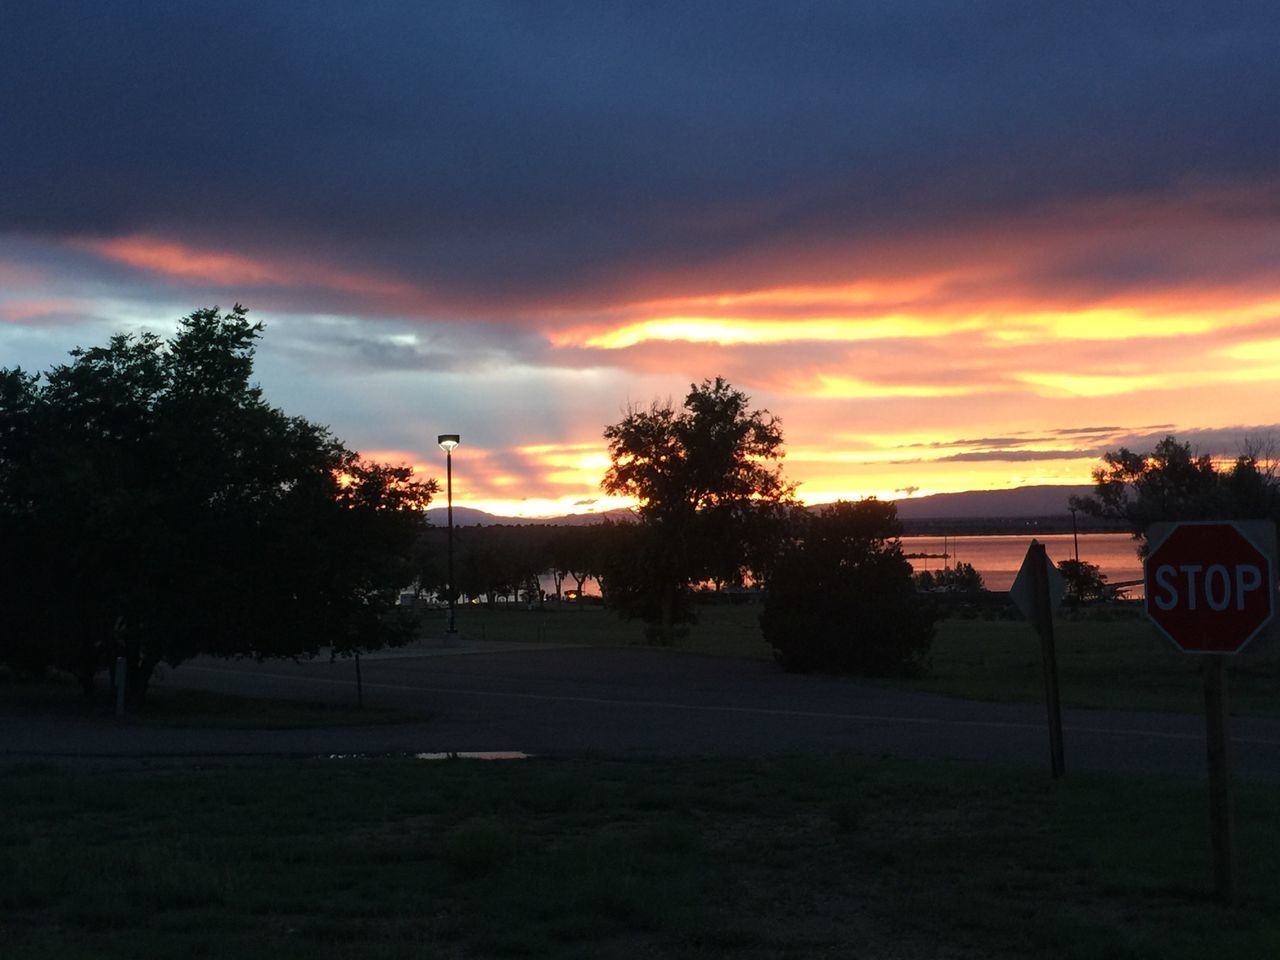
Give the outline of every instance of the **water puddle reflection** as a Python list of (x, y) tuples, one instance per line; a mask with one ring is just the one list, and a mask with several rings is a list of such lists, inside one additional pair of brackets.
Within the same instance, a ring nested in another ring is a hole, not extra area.
[(363, 760), (386, 759), (409, 756), (419, 760), (447, 761), (452, 760), (472, 760), (495, 761), (532, 759), (534, 755), (518, 751), (451, 751), (447, 752), (423, 752), (411, 754), (364, 753), (323, 754), (319, 759), (336, 760)]

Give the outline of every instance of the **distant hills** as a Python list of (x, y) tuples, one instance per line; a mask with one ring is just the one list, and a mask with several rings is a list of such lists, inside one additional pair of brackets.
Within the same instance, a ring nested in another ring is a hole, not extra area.
[[(455, 505), (453, 509), (454, 526), (496, 525), (548, 525), (581, 526), (600, 522), (605, 519), (615, 519), (629, 515), (629, 511), (621, 508), (600, 513), (574, 514), (548, 518), (529, 518), (494, 515), (481, 510)], [(433, 507), (426, 511), (430, 523), (435, 526), (443, 526), (447, 524), (447, 507)]]
[(933, 495), (896, 501), (900, 519), (907, 520), (1050, 517), (1069, 515), (1068, 502), (1070, 497), (1090, 495), (1094, 489), (1092, 485), (1037, 485), (997, 491), (976, 491)]
[[(997, 491), (975, 491), (941, 494), (897, 500), (899, 516), (908, 527), (954, 522), (969, 526), (977, 525), (1003, 529), (1011, 522), (1045, 521), (1052, 520), (1069, 523), (1068, 501), (1070, 497), (1087, 495), (1093, 492), (1092, 485), (1037, 485)], [(627, 510), (613, 510), (602, 513), (579, 514), (548, 518), (524, 518), (497, 516), (474, 508), (454, 506), (454, 526), (491, 525), (584, 525), (627, 516)], [(444, 506), (428, 509), (427, 515), (433, 525), (442, 526), (447, 523), (447, 510)], [(1085, 527), (1085, 518), (1081, 517), (1081, 526)]]

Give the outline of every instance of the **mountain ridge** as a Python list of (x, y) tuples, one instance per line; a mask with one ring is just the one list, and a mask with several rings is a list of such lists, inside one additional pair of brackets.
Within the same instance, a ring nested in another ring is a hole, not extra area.
[[(1007, 490), (986, 490), (936, 494), (914, 498), (904, 498), (893, 501), (897, 506), (899, 518), (904, 521), (922, 521), (1048, 518), (1064, 518), (1069, 516), (1068, 498), (1092, 494), (1093, 485), (1054, 485), (1044, 484), (1020, 487)], [(454, 505), (454, 526), (493, 525), (545, 525), (579, 526), (629, 516), (631, 512), (625, 508), (596, 513), (537, 518), (509, 517), (491, 514), (475, 508)], [(447, 523), (447, 507), (434, 507), (427, 510), (428, 519), (437, 526)]]

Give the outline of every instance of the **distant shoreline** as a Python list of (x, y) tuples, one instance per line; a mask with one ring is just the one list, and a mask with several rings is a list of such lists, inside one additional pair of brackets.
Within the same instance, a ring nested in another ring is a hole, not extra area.
[[(903, 536), (1002, 536), (1069, 534), (1073, 533), (1072, 517), (1068, 516), (906, 519), (902, 520)], [(1129, 528), (1121, 523), (1078, 517), (1073, 531), (1080, 534), (1117, 533), (1130, 533)]]

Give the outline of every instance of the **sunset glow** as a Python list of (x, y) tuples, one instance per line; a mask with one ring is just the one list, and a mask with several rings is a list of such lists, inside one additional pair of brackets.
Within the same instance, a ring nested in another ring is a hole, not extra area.
[[(196, 307), (244, 303), (265, 326), (255, 372), (270, 403), (323, 424), (366, 457), (413, 465), (417, 476), (445, 479), (435, 436), (455, 431), (454, 502), (516, 517), (602, 512), (625, 503), (602, 496), (605, 426), (656, 401), (679, 404), (692, 384), (720, 375), (783, 420), (786, 473), (808, 502), (1085, 482), (1107, 449), (1146, 449), (1171, 432), (1213, 456), (1233, 456), (1247, 439), (1280, 434), (1280, 102), (1280, 18), (1267, 8), (1172, 18), (1161, 4), (995, 17), (987, 5), (847, 5), (614, 9), (519, 15), (506, 8), (374, 7), (354, 34), (346, 14), (262, 5), (230, 35), (192, 28), (185, 17), (143, 2), (130, 20), (127, 45), (101, 42), (112, 23), (33, 11), (15, 19), (7, 64), (29, 93), (6, 104), (5, 187), (0, 203), (0, 365), (40, 371), (119, 332), (165, 332)], [(224, 69), (227, 62), (256, 64), (252, 77)], [(179, 76), (162, 51), (186, 51)]]
[[(880, 317), (871, 319), (839, 318), (821, 318), (801, 320), (754, 320), (708, 317), (668, 317), (630, 325), (603, 333), (587, 336), (583, 345), (608, 349), (623, 349), (648, 341), (682, 341), (694, 343), (756, 344), (865, 340), (931, 336), (951, 332), (951, 328), (945, 323), (918, 318), (896, 317)], [(560, 345), (568, 344), (571, 334), (560, 339)]]

